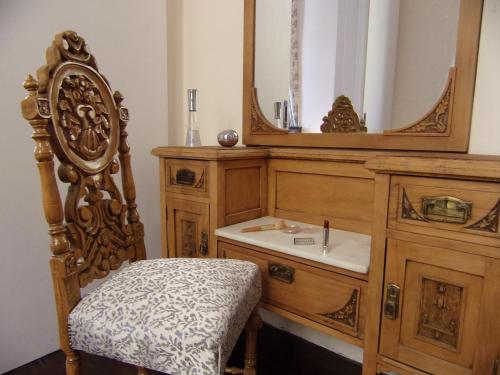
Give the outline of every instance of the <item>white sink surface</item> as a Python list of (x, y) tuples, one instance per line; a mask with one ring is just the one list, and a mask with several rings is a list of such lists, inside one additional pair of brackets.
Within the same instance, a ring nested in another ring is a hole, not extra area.
[[(296, 225), (309, 231), (307, 233), (301, 232), (294, 234), (283, 233), (277, 230), (241, 233), (240, 229), (248, 227), (269, 224), (277, 222), (279, 218), (268, 216), (221, 228), (214, 230), (217, 236), (261, 247), (327, 264), (352, 271), (365, 274), (369, 271), (371, 236), (357, 233), (334, 229), (330, 229), (329, 251), (324, 254), (322, 247), (322, 227), (290, 220), (285, 220), (287, 225)], [(315, 245), (294, 245), (294, 238), (303, 238), (310, 237), (314, 238)]]

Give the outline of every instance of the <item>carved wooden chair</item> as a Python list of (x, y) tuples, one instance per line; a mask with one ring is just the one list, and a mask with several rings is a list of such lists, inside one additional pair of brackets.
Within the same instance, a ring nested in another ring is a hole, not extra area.
[[(231, 373), (255, 374), (256, 333), (261, 324), (255, 309), (261, 295), (261, 284), (258, 266), (248, 262), (219, 259), (167, 259), (145, 260), (144, 232), (135, 201), (136, 195), (132, 174), (126, 128), (129, 115), (119, 91), (113, 94), (105, 77), (99, 73), (94, 57), (89, 53), (84, 40), (71, 30), (57, 35), (52, 45), (47, 50), (47, 64), (37, 71), (37, 81), (30, 75), (23, 84), (29, 94), (22, 102), (22, 113), (34, 130), (35, 152), (41, 181), (43, 205), (51, 239), (50, 247), (53, 254), (50, 263), (56, 300), (61, 348), (66, 353), (66, 374), (77, 375), (80, 368), (78, 350), (119, 360), (138, 366), (138, 374), (147, 374), (147, 368), (173, 374), (221, 374), (236, 340), (247, 324), (245, 369), (225, 369)], [(131, 262), (83, 298), (79, 290), (95, 279), (104, 278), (113, 270), (118, 270), (124, 261)], [(63, 208), (54, 173), (54, 153), (59, 160), (58, 177), (69, 185), (66, 200)], [(123, 198), (113, 178), (121, 168)]]

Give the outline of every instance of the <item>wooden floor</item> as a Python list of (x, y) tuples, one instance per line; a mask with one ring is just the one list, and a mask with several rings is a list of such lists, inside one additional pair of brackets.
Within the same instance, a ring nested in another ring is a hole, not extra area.
[[(323, 348), (310, 343), (300, 338), (265, 324), (259, 334), (258, 355), (258, 375), (361, 375), (361, 369), (360, 365), (337, 355)], [(90, 355), (82, 353), (83, 375), (136, 375), (135, 367), (100, 357)], [(62, 352), (57, 351), (31, 363), (9, 372), (5, 375), (65, 375), (64, 368), (64, 356)], [(240, 340), (229, 362), (231, 366), (241, 366), (243, 361), (243, 340)], [(158, 375), (163, 374), (155, 371), (149, 371), (149, 375)]]

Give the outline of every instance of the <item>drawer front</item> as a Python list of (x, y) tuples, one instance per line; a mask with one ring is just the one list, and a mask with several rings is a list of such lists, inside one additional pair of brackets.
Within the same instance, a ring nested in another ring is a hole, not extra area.
[(396, 229), (436, 236), (482, 243), (496, 247), (499, 243), (498, 221), (500, 206), (500, 185), (491, 183), (427, 178), (419, 177), (401, 177), (397, 176), (392, 178), (391, 185), (389, 212), (389, 227)]
[(358, 338), (363, 338), (364, 327), (366, 282), (338, 274), (334, 272), (323, 270), (280, 257), (219, 241), (219, 256), (226, 258), (248, 260), (258, 265), (262, 272), (263, 290), (263, 301), (270, 304), (305, 318)]
[(166, 188), (168, 190), (185, 194), (208, 196), (208, 162), (195, 160), (167, 159), (165, 164)]

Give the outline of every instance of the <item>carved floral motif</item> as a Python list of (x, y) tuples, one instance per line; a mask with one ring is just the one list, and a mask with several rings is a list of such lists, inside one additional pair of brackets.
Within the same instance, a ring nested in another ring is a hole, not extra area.
[(60, 125), (69, 146), (77, 155), (85, 160), (94, 160), (102, 156), (108, 146), (111, 129), (110, 122), (110, 111), (103, 102), (101, 95), (97, 87), (89, 78), (82, 74), (75, 74), (64, 78), (60, 87), (59, 92), (57, 109), (60, 117)]
[(419, 214), (417, 212), (413, 207), (407, 195), (405, 190), (403, 189), (402, 210), (401, 216), (405, 219), (410, 219), (418, 221), (427, 221), (426, 219)]
[(348, 97), (342, 95), (337, 97), (332, 107), (332, 110), (328, 112), (327, 116), (323, 117), (323, 123), (320, 128), (322, 133), (327, 133), (338, 132), (343, 133), (364, 132), (368, 131), (363, 121), (360, 121), (358, 115), (354, 110), (351, 102)]
[(322, 314), (321, 315), (327, 317), (325, 318), (331, 319), (349, 326), (350, 327), (354, 328), (356, 324), (357, 309), (358, 303), (358, 290), (354, 290), (348, 302), (340, 309), (336, 311), (330, 313)]
[(63, 33), (62, 38), (62, 43), (60, 46), (60, 50), (64, 57), (70, 60), (73, 60), (81, 62), (86, 62), (92, 57), (88, 50), (88, 47), (83, 38), (79, 36), (76, 32), (72, 31), (68, 31)]
[(497, 233), (498, 229), (500, 209), (500, 198), (494, 207), (489, 211), (487, 215), (474, 224), (464, 227), (467, 229), (472, 229), (489, 232), (493, 233)]

